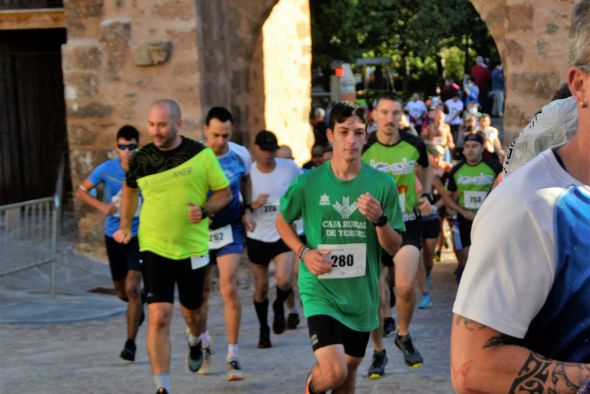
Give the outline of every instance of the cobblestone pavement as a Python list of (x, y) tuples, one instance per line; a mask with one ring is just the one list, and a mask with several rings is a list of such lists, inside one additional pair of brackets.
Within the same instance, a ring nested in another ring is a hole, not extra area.
[[(145, 325), (139, 333), (137, 361), (133, 364), (125, 364), (117, 358), (124, 341), (124, 315), (120, 313), (115, 316), (76, 323), (52, 324), (0, 324), (0, 379), (3, 391), (19, 393), (154, 393), (145, 347)], [(244, 310), (240, 344), (240, 354), (247, 380), (233, 383), (225, 382), (224, 360), (226, 343), (224, 332), (221, 300), (217, 293), (212, 297), (210, 311), (210, 330), (215, 339), (216, 354), (214, 354), (215, 372), (209, 376), (193, 376), (182, 367), (186, 349), (181, 316), (176, 309), (172, 331), (172, 382), (175, 393), (301, 393), (306, 375), (314, 360), (307, 338), (305, 324), (294, 330), (272, 338), (273, 349), (257, 350), (257, 324), (249, 289), (241, 289)], [(364, 377), (373, 351), (370, 344), (358, 374), (357, 393), (451, 393), (448, 356), (449, 351), (450, 313), (455, 290), (452, 264), (436, 264), (433, 278), (433, 307), (428, 310), (417, 310), (411, 329), (417, 347), (425, 358), (424, 366), (417, 369), (407, 369), (391, 338), (385, 339), (389, 360), (384, 378), (374, 381)]]
[[(43, 272), (30, 271), (0, 279), (0, 392), (21, 393), (155, 393), (145, 347), (145, 325), (140, 329), (136, 362), (130, 365), (117, 358), (125, 339), (124, 304), (111, 295), (92, 294), (85, 291), (94, 287), (112, 287), (107, 265), (76, 256), (68, 250), (59, 269), (58, 297), (51, 297), (39, 289), (46, 284)], [(211, 296), (209, 326), (215, 340), (214, 373), (208, 376), (192, 375), (183, 368), (186, 349), (183, 319), (176, 308), (171, 332), (172, 344), (171, 372), (173, 393), (303, 393), (305, 377), (314, 361), (304, 321), (297, 329), (272, 338), (273, 348), (257, 349), (258, 326), (251, 298), (251, 283), (245, 262), (240, 275), (240, 291), (243, 307), (243, 316), (240, 334), (240, 358), (247, 380), (240, 382), (226, 383), (224, 362), (226, 345), (222, 303), (217, 291)], [(449, 374), (449, 341), (452, 304), (456, 290), (453, 272), (455, 265), (450, 262), (436, 263), (433, 274), (433, 308), (426, 310), (416, 310), (411, 328), (414, 343), (424, 356), (424, 367), (408, 370), (392, 338), (386, 338), (386, 347), (389, 359), (385, 376), (379, 380), (369, 380), (366, 375), (373, 349), (370, 342), (365, 358), (358, 371), (357, 393), (452, 393)], [(273, 290), (270, 296), (271, 302), (275, 295)]]

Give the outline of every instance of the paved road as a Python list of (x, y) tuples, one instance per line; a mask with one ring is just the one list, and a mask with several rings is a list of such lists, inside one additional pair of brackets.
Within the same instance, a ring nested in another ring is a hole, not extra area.
[[(29, 393), (155, 393), (145, 349), (145, 325), (140, 329), (137, 359), (134, 364), (125, 364), (117, 357), (124, 341), (124, 305), (113, 296), (93, 294), (84, 291), (93, 287), (110, 287), (110, 279), (106, 265), (82, 258), (66, 251), (59, 272), (59, 295), (53, 299), (41, 291), (44, 274), (40, 269), (0, 280), (0, 392)], [(206, 377), (190, 374), (183, 367), (186, 346), (181, 315), (176, 309), (172, 331), (172, 384), (175, 393), (302, 393), (304, 380), (313, 362), (313, 356), (308, 342), (305, 324), (280, 336), (272, 336), (273, 348), (261, 350), (256, 348), (258, 329), (251, 297), (251, 284), (245, 268), (241, 274), (241, 296), (244, 307), (240, 344), (241, 363), (248, 378), (242, 382), (226, 383), (224, 362), (226, 342), (221, 301), (217, 292), (212, 296), (210, 311), (210, 329), (215, 339), (215, 373)], [(384, 379), (373, 381), (365, 377), (372, 352), (371, 344), (358, 372), (357, 393), (451, 393), (448, 358), (451, 309), (455, 291), (452, 262), (435, 264), (433, 279), (433, 309), (417, 310), (411, 330), (416, 345), (425, 358), (425, 365), (417, 369), (407, 369), (391, 337), (385, 340), (389, 361)], [(25, 292), (21, 287), (31, 283), (37, 284)]]

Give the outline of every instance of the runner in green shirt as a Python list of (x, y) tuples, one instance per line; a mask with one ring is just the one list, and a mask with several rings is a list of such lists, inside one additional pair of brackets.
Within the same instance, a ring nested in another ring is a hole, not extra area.
[(457, 202), (459, 210), (451, 206), (452, 209), (456, 209), (458, 213), (453, 229), (456, 255), (458, 259), (458, 266), (456, 272), (457, 283), (459, 282), (466, 263), (471, 242), (470, 234), (475, 214), (495, 184), (498, 174), (502, 171), (502, 167), (496, 160), (483, 158), (484, 144), (484, 136), (480, 133), (466, 135), (462, 149), (465, 158), (454, 166), (449, 173), (447, 189), (453, 193), (453, 200)]
[[(416, 191), (416, 178), (418, 177), (425, 191), (431, 190), (431, 172), (425, 145), (421, 139), (399, 131), (399, 124), (402, 113), (402, 103), (392, 92), (383, 92), (378, 96), (373, 114), (378, 129), (371, 136), (362, 156), (366, 163), (395, 180), (406, 229), (402, 236), (402, 244), (400, 250), (393, 256), (384, 254), (382, 261), (385, 270), (395, 270), (396, 305), (398, 320), (398, 327), (394, 342), (403, 354), (405, 363), (412, 368), (421, 366), (423, 362), (422, 356), (414, 346), (409, 333), (409, 328), (416, 302), (415, 287), (422, 246), (422, 226), (420, 210), (429, 205), (428, 201), (419, 197)], [(383, 342), (383, 329), (381, 326), (371, 334), (374, 346), (373, 361), (368, 371), (368, 376), (374, 379), (383, 376), (387, 357)], [(389, 292), (387, 288), (381, 292), (382, 311), (389, 311)], [(382, 281), (380, 286), (386, 286)]]
[[(131, 219), (136, 209), (138, 193), (140, 188), (144, 201), (140, 215), (139, 244), (144, 267), (144, 279), (148, 311), (147, 348), (155, 383), (159, 394), (168, 393), (170, 389), (169, 367), (170, 361), (170, 344), (169, 333), (173, 310), (174, 290), (177, 285), (181, 312), (187, 324), (188, 350), (186, 365), (191, 372), (197, 372), (203, 363), (200, 337), (204, 327), (200, 321), (198, 308), (202, 304), (206, 267), (209, 261), (208, 246), (208, 213), (217, 213), (231, 201), (231, 192), (228, 180), (224, 174), (213, 152), (200, 143), (181, 136), (178, 132), (183, 123), (179, 106), (174, 100), (162, 99), (151, 104), (148, 114), (148, 131), (153, 142), (139, 149), (132, 158), (122, 194), (120, 228), (112, 235), (118, 243), (128, 243), (131, 237)], [(209, 190), (212, 195), (207, 199)]]
[[(280, 202), (280, 213), (277, 219), (277, 229), (284, 241), (302, 261), (299, 273), (299, 288), (316, 362), (306, 382), (306, 392), (312, 393), (338, 389), (344, 392), (354, 391), (356, 370), (364, 355), (371, 330), (378, 326), (378, 282), (381, 247), (393, 255), (400, 246), (401, 238), (397, 231), (404, 231), (404, 226), (395, 186), (392, 178), (373, 169), (361, 161), (362, 148), (367, 139), (366, 126), (363, 110), (353, 103), (339, 103), (333, 108), (327, 136), (333, 147), (333, 156), (331, 160), (296, 179)], [(299, 239), (290, 223), (303, 216), (307, 245)]]

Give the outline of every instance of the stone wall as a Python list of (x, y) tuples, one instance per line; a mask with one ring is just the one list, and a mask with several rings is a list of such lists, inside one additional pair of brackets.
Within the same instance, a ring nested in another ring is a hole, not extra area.
[[(63, 48), (63, 65), (72, 180), (74, 188), (85, 178), (96, 165), (113, 154), (115, 133), (123, 124), (130, 124), (141, 130), (143, 142), (147, 142), (146, 115), (149, 104), (157, 98), (166, 97), (177, 99), (181, 104), (185, 121), (184, 133), (193, 136), (202, 116), (200, 81), (200, 68), (197, 40), (196, 10), (194, 1), (188, 0), (125, 0), (111, 1), (93, 0), (81, 1), (64, 1), (68, 42)], [(93, 250), (95, 243), (101, 239), (102, 220), (97, 213), (76, 204), (79, 221), (81, 250)]]
[[(309, 23), (309, 5), (307, 1), (293, 0), (281, 0), (274, 8), (264, 24), (259, 45), (262, 49), (263, 79), (263, 95), (264, 106), (261, 113), (251, 114), (251, 118), (261, 117), (266, 127), (277, 135), (280, 144), (286, 144), (291, 147), (296, 161), (301, 165), (309, 160), (311, 147), (314, 141), (313, 134), (309, 121), (309, 114), (311, 110), (311, 35)], [(258, 94), (253, 88), (250, 93), (251, 98)], [(251, 131), (255, 132), (261, 128), (251, 127)], [(253, 65), (258, 66), (258, 62), (253, 61)]]
[(511, 141), (541, 107), (550, 100), (554, 93), (566, 79), (568, 64), (568, 33), (574, 0), (541, 1), (525, 0), (471, 0), (485, 22), (496, 42), (505, 68), (506, 84), (506, 100), (504, 124), (506, 141)]

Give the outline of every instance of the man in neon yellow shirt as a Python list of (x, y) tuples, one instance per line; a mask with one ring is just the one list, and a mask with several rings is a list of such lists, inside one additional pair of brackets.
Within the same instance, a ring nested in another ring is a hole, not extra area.
[[(139, 240), (141, 256), (144, 262), (144, 280), (148, 306), (148, 321), (147, 348), (155, 383), (159, 394), (170, 393), (169, 365), (170, 361), (170, 345), (169, 332), (173, 310), (174, 286), (178, 286), (181, 313), (186, 320), (189, 349), (186, 360), (187, 369), (197, 373), (203, 361), (200, 338), (204, 327), (199, 320), (198, 309), (203, 300), (203, 289), (206, 267), (209, 262), (208, 245), (208, 216), (219, 211), (231, 201), (229, 182), (212, 151), (200, 143), (181, 136), (178, 132), (183, 123), (179, 106), (174, 100), (162, 99), (151, 104), (148, 114), (148, 131), (153, 142), (139, 149), (132, 158), (122, 194), (120, 228), (113, 234), (116, 242), (129, 243), (132, 214), (136, 209), (138, 193), (140, 188), (144, 199), (140, 217)], [(207, 195), (209, 191), (213, 192), (207, 201)]]

